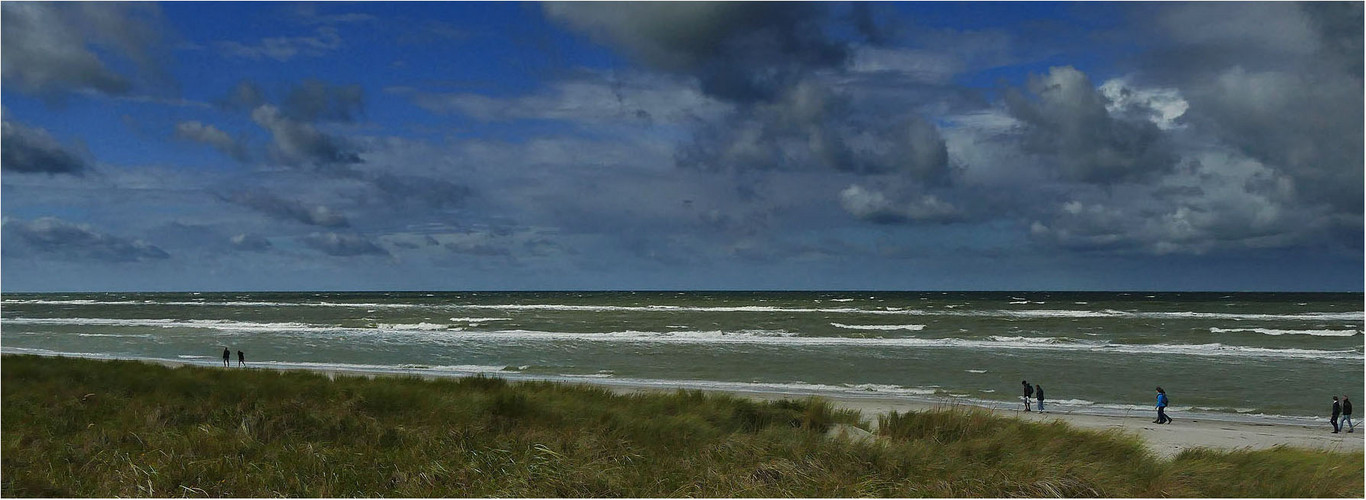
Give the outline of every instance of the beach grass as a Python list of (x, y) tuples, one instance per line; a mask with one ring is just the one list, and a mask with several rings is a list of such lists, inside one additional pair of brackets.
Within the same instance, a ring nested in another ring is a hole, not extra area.
[(875, 441), (827, 438), (827, 430), (840, 424), (873, 428), (857, 414), (816, 398), (762, 402), (736, 396), (682, 390), (669, 393), (616, 394), (598, 387), (480, 377), (428, 380), (412, 377), (329, 376), (314, 372), (173, 367), (137, 362), (4, 355), (0, 391), (0, 496), (416, 497), (924, 497), (1168, 497), (1363, 497), (1362, 455), (1281, 448), (1259, 451), (1189, 450), (1169, 460), (1155, 458), (1134, 435), (1077, 430), (1062, 423), (1033, 423), (964, 407), (878, 416)]

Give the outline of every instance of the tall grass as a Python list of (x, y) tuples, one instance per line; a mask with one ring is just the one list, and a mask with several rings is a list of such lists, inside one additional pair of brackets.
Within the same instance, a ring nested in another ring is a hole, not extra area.
[(4, 356), (0, 413), (0, 496), (322, 496), (711, 497), (1008, 496), (1362, 496), (1362, 456), (1284, 449), (1255, 452), (1188, 452), (1169, 462), (1154, 458), (1131, 436), (1078, 431), (1061, 424), (1030, 423), (965, 409), (880, 416), (881, 439), (869, 444), (827, 438), (824, 431), (836, 424), (858, 424), (859, 415), (816, 398), (765, 402), (695, 391), (620, 396), (600, 388), (478, 377), (438, 380), (396, 377), (328, 377), (314, 373), (159, 366), (134, 362)]

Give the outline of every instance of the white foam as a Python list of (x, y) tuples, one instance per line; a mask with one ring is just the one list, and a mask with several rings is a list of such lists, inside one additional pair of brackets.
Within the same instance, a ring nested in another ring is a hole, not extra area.
[(386, 324), (382, 323), (374, 325), (375, 328), (382, 330), (408, 330), (431, 331), (446, 330), (451, 328), (451, 325), (423, 322), (413, 324)]
[(1208, 330), (1212, 333), (1225, 333), (1250, 332), (1273, 336), (1290, 335), (1304, 335), (1319, 336), (1342, 337), (1350, 337), (1361, 333), (1357, 330), (1291, 330), (1256, 328), (1232, 328), (1228, 329), (1212, 327)]
[(850, 325), (832, 322), (831, 325), (838, 328), (858, 330), (880, 330), (884, 331), (899, 330), (919, 331), (924, 329), (927, 325), (919, 324), (891, 325)]
[(977, 374), (987, 373), (987, 370), (975, 369), (967, 369), (966, 372)]
[(154, 335), (148, 334), (112, 334), (90, 333), (81, 333), (77, 336), (86, 337), (116, 337), (139, 338), (150, 338)]
[(500, 321), (508, 321), (513, 318), (501, 317), (454, 317), (449, 320), (456, 322), (478, 323)]

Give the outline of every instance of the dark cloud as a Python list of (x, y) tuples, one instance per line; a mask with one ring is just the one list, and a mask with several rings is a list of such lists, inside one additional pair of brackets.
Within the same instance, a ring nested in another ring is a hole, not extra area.
[(44, 130), (31, 128), (15, 122), (4, 121), (0, 126), (0, 142), (3, 146), (0, 150), (0, 166), (5, 172), (22, 173), (36, 173), (82, 175), (91, 169), (81, 155), (65, 147)]
[(614, 44), (650, 66), (667, 71), (692, 75), (698, 79), (704, 92), (729, 101), (740, 102), (766, 101), (776, 98), (811, 71), (842, 66), (849, 55), (846, 44), (826, 35), (827, 6), (813, 3), (745, 2), (657, 2), (553, 2), (542, 4), (549, 17), (587, 34), (600, 41)]
[(0, 48), (4, 81), (22, 92), (55, 97), (70, 92), (89, 90), (110, 95), (126, 95), (134, 88), (134, 80), (110, 68), (111, 58), (133, 62), (145, 76), (156, 77), (161, 38), (161, 16), (157, 5), (148, 3), (80, 2), (5, 2), (0, 8), (4, 26)]
[(285, 116), (278, 108), (270, 105), (264, 105), (253, 110), (251, 116), (253, 121), (271, 133), (273, 140), (270, 149), (272, 158), (282, 163), (295, 166), (304, 165), (327, 166), (360, 163), (361, 160), (354, 146), (342, 138), (326, 134), (318, 130), (315, 125)]
[(176, 138), (206, 144), (239, 161), (246, 161), (248, 157), (246, 144), (244, 140), (235, 139), (225, 132), (213, 126), (196, 121), (177, 123), (175, 131)]
[(1163, 145), (1163, 134), (1152, 121), (1114, 117), (1107, 108), (1107, 100), (1084, 73), (1070, 67), (1052, 67), (1047, 75), (1031, 75), (1028, 84), (1028, 94), (1012, 88), (1005, 94), (1005, 102), (1012, 116), (1024, 123), (1024, 146), (1027, 151), (1045, 155), (1056, 160), (1058, 170), (1064, 179), (1105, 184), (1151, 176), (1169, 170), (1176, 160)]
[(241, 191), (222, 197), (224, 201), (244, 206), (279, 219), (291, 220), (312, 226), (317, 226), (333, 228), (346, 227), (350, 225), (346, 217), (322, 205), (308, 205), (300, 201), (286, 199), (267, 193)]
[(363, 95), (360, 85), (334, 85), (316, 80), (306, 80), (287, 94), (281, 105), (281, 110), (288, 118), (306, 122), (329, 121), (339, 121), (346, 122), (353, 121), (363, 110)]
[(330, 233), (314, 233), (303, 238), (302, 242), (308, 246), (329, 255), (338, 256), (390, 255), (388, 251), (363, 236), (352, 234), (341, 234), (329, 232)]
[(273, 246), (269, 240), (259, 235), (248, 233), (243, 233), (231, 237), (229, 240), (231, 247), (236, 250), (243, 251), (261, 252), (271, 249)]
[(803, 170), (832, 170), (868, 174), (898, 173), (927, 184), (941, 184), (949, 179), (949, 159), (945, 143), (937, 128), (922, 117), (912, 113), (897, 115), (893, 110), (877, 114), (864, 112), (851, 106), (848, 99), (814, 82), (804, 82), (774, 102), (756, 105), (737, 115), (696, 129), (691, 141), (678, 149), (677, 158), (679, 166), (714, 171), (739, 171), (749, 169)]
[(1220, 4), (1174, 4), (1140, 20), (1156, 31), (1154, 52), (1144, 60), (1144, 72), (1150, 80), (1179, 89), (1191, 107), (1182, 120), (1290, 178), (1304, 206), (1329, 203), (1338, 216), (1353, 218), (1359, 233), (1363, 191), (1363, 104), (1363, 5), (1358, 2), (1256, 2), (1231, 6)]
[(44, 217), (29, 222), (7, 218), (3, 221), (3, 232), (7, 241), (3, 250), (8, 254), (34, 252), (43, 255), (72, 260), (94, 260), (108, 262), (130, 262), (167, 259), (171, 256), (161, 249), (140, 240), (132, 240), (100, 233), (85, 225), (74, 224), (52, 217)]

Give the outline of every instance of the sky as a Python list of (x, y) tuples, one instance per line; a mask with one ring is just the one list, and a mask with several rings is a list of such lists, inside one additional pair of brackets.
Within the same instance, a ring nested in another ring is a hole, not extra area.
[(1361, 291), (1363, 287), (1363, 3), (1179, 2), (666, 3), (282, 2), (61, 3), (1, 2), (0, 291), (471, 290), (1078, 290)]

